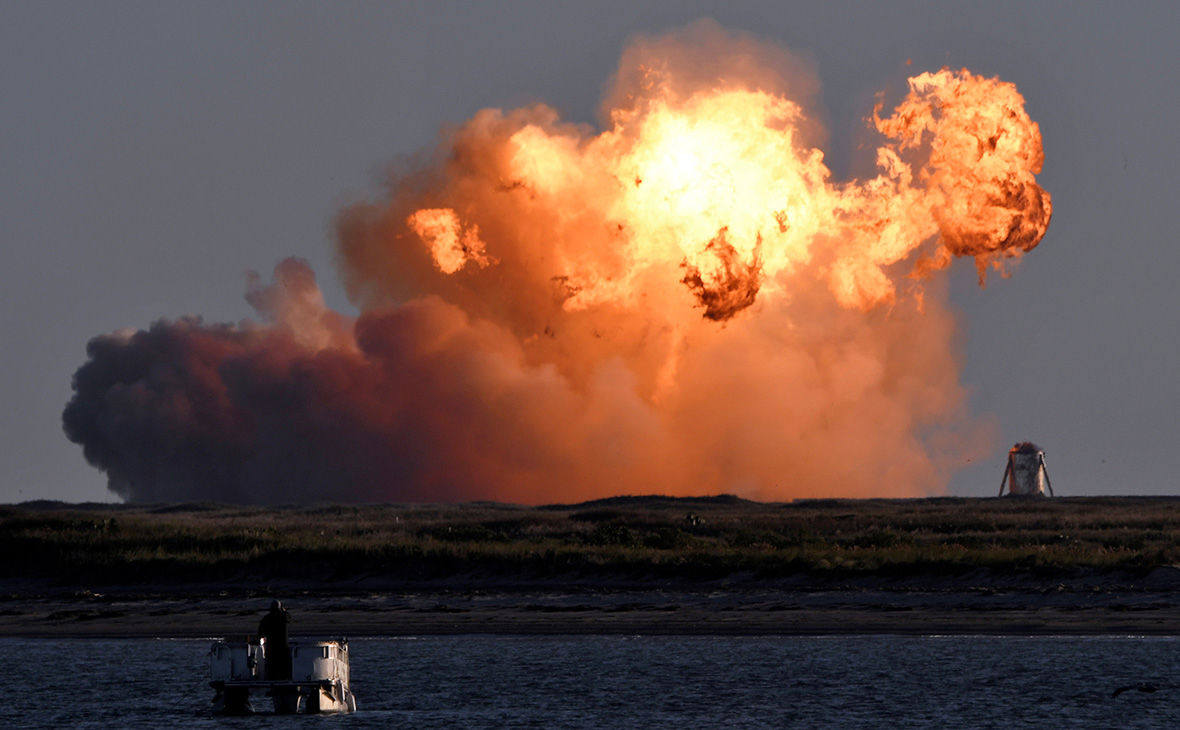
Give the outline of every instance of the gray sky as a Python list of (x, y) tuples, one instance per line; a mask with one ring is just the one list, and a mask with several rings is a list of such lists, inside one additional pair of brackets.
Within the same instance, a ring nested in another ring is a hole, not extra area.
[(1180, 6), (1172, 4), (1006, 3), (803, 3), (793, 9), (780, 2), (670, 3), (31, 3), (0, 0), (0, 298), (0, 336), (6, 345), (0, 364), (0, 500), (110, 500), (103, 474), (88, 466), (59, 425), (73, 371), (85, 360), (85, 343), (96, 334), (193, 313), (212, 321), (237, 321), (251, 314), (242, 296), (248, 268), (267, 273), (283, 256), (300, 255), (313, 263), (331, 306), (351, 311), (334, 271), (330, 224), (342, 204), (375, 195), (389, 165), (435, 143), (440, 126), (460, 123), (479, 109), (545, 101), (571, 120), (593, 122), (600, 95), (631, 35), (669, 30), (704, 16), (785, 46), (815, 61), (830, 138), (824, 149), (836, 179), (847, 175), (874, 93), (919, 70), (961, 66), (1017, 84), (1043, 134), (1047, 161), (1038, 182), (1053, 195), (1054, 217), (1048, 235), (1007, 280), (993, 277), (987, 291), (978, 291), (971, 261), (959, 262), (952, 273), (952, 296), (963, 317), (963, 380), (972, 390), (973, 412), (994, 415), (1003, 435), (991, 460), (965, 468), (950, 485), (953, 494), (985, 496), (997, 493), (1007, 444), (1030, 438), (1045, 447), (1053, 485), (1059, 494), (1165, 494), (1179, 491), (1180, 309), (1176, 304), (1180, 256), (1175, 223), (1180, 160)]

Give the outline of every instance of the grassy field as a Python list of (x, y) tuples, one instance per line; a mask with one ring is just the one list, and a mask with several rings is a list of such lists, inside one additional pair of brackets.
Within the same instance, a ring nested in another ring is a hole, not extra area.
[(572, 506), (527, 507), (497, 504), (252, 507), (201, 504), (161, 506), (69, 505), (38, 503), (0, 507), (0, 578), (58, 585), (169, 585), (286, 579), (320, 585), (370, 579), (410, 584), (452, 578), (515, 582), (592, 579), (697, 581), (725, 578), (751, 582), (795, 576), (829, 579), (957, 575), (979, 570), (1048, 578), (1089, 573), (1145, 574), (1158, 567), (1180, 564), (1180, 498), (1136, 498), (823, 500), (768, 505), (727, 497), (692, 499), (620, 497)]

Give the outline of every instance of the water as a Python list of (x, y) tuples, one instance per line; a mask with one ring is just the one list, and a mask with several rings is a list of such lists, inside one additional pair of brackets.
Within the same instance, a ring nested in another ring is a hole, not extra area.
[(1180, 639), (1173, 637), (758, 637), (478, 636), (355, 639), (350, 642), (353, 683), (360, 711), (350, 716), (225, 718), (209, 713), (207, 640), (48, 640), (0, 639), (0, 648), (10, 660), (0, 721), (6, 727), (83, 728), (464, 728), (847, 728), (1176, 727), (1180, 718), (1180, 686), (1149, 694), (1133, 690), (1111, 698), (1114, 688), (1143, 681), (1180, 682)]

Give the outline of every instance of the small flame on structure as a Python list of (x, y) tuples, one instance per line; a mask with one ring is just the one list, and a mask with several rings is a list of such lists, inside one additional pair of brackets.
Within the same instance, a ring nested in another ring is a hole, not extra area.
[(604, 105), (602, 130), (565, 122), (549, 107), (481, 111), (444, 138), (435, 168), (394, 180), (387, 199), (351, 207), (338, 218), (340, 268), (361, 314), (353, 321), (325, 309), (309, 267), (294, 260), (281, 264), (270, 287), (253, 281), (251, 299), (268, 325), (208, 326), (196, 320), (162, 323), (130, 336), (95, 338), (65, 414), (66, 432), (109, 477), (112, 490), (129, 500), (226, 499), (241, 501), (490, 499), (538, 503), (652, 492), (684, 495), (732, 492), (763, 500), (808, 496), (915, 496), (943, 490), (951, 469), (990, 448), (991, 427), (966, 415), (945, 281), (933, 276), (957, 257), (971, 257), (983, 274), (1037, 246), (1050, 222), (1052, 200), (1034, 181), (1043, 163), (1040, 134), (1014, 85), (962, 69), (917, 74), (892, 112), (881, 102), (868, 120), (880, 140), (873, 178), (833, 182), (806, 108), (818, 87), (805, 65), (781, 49), (703, 21), (668, 35), (638, 39), (627, 49)]
[(1032, 442), (1026, 441), (1017, 443), (1010, 449), (1010, 453), (1034, 454), (1043, 451), (1039, 446)]

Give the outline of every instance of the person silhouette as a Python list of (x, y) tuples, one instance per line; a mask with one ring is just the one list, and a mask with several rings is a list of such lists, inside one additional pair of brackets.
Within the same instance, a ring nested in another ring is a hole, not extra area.
[(271, 603), (270, 610), (264, 615), (259, 624), (258, 631), (259, 637), (265, 639), (264, 652), (266, 680), (291, 680), (292, 666), (288, 638), (288, 625), (291, 617), (278, 599)]

